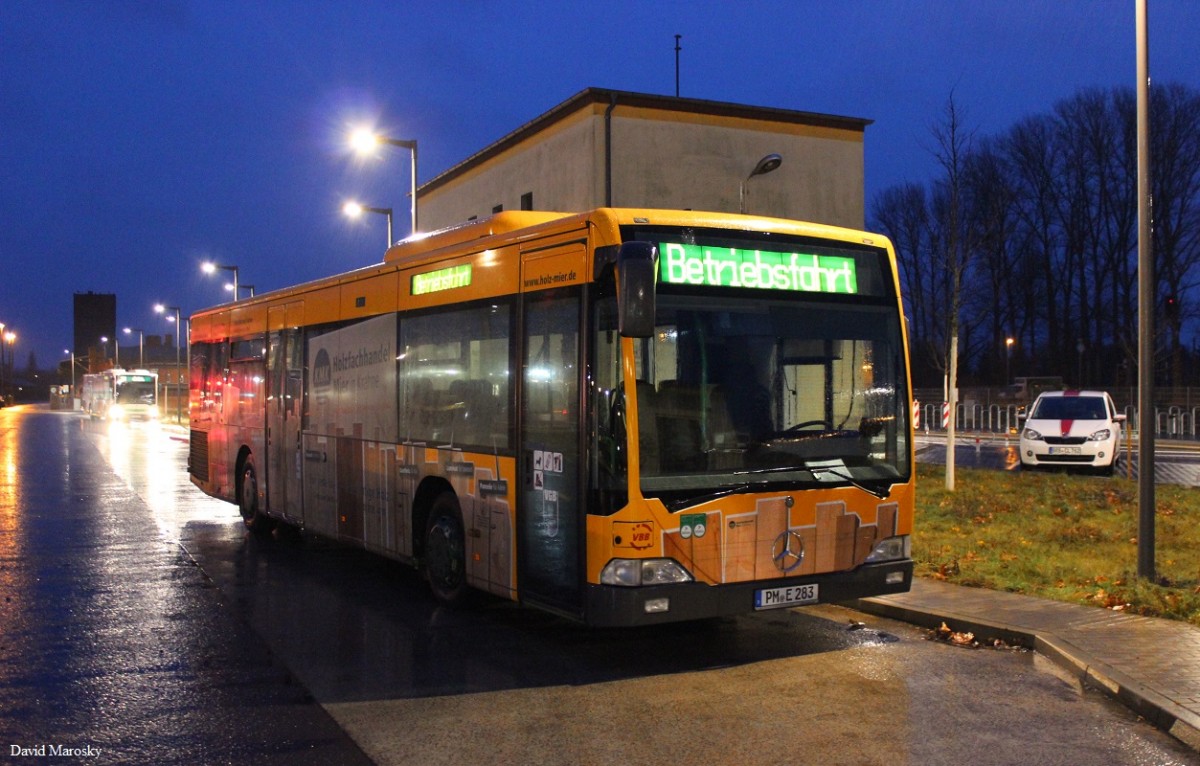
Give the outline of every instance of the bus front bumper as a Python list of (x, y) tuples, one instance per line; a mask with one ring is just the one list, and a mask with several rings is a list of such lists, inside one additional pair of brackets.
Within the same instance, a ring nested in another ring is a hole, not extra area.
[(732, 615), (755, 611), (756, 593), (765, 590), (814, 584), (818, 586), (818, 598), (814, 603), (839, 603), (867, 597), (906, 592), (911, 588), (913, 560), (905, 559), (861, 566), (851, 571), (716, 585), (687, 583), (641, 587), (624, 587), (587, 584), (586, 589), (586, 623), (599, 627), (640, 626)]

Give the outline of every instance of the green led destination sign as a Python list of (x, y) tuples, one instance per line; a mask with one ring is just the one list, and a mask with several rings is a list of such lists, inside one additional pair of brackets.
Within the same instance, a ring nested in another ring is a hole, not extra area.
[(472, 279), (472, 264), (463, 264), (421, 274), (413, 275), (411, 283), (411, 295), (419, 295), (469, 286)]
[(849, 257), (670, 243), (660, 243), (660, 277), (664, 282), (674, 284), (849, 294), (858, 294), (855, 259)]

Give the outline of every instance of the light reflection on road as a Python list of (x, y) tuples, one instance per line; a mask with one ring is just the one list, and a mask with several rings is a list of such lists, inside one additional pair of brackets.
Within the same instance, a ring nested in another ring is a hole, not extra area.
[(190, 522), (240, 523), (235, 507), (228, 503), (206, 497), (184, 477), (182, 482), (179, 475), (179, 454), (186, 441), (186, 434), (180, 429), (151, 422), (121, 422), (83, 421), (83, 427), (96, 436), (95, 443), (117, 476), (146, 503), (161, 534), (173, 541), (180, 541), (182, 528)]

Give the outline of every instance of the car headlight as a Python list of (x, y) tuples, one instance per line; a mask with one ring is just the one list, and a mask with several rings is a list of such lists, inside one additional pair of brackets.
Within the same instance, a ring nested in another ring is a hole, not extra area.
[(1025, 428), (1022, 434), (1022, 438), (1033, 441), (1040, 441), (1044, 439), (1041, 434), (1035, 430), (1030, 428)]
[(601, 574), (601, 584), (631, 587), (658, 585), (693, 581), (691, 574), (673, 559), (613, 559), (606, 565)]
[(1089, 437), (1089, 441), (1105, 441), (1111, 438), (1111, 431), (1108, 429), (1103, 429), (1092, 433)]

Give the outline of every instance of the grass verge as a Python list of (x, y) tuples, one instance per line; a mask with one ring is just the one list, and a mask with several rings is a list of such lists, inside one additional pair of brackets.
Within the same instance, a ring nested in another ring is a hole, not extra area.
[(1145, 615), (1180, 619), (1200, 627), (1200, 490), (1160, 484), (1156, 489), (1156, 581), (1137, 578), (1138, 507), (1136, 483), (1122, 478), (1102, 478), (1043, 472), (956, 469), (956, 491), (945, 491), (945, 466), (918, 464), (916, 527), (912, 546), (917, 575), (959, 584), (1014, 592)]

